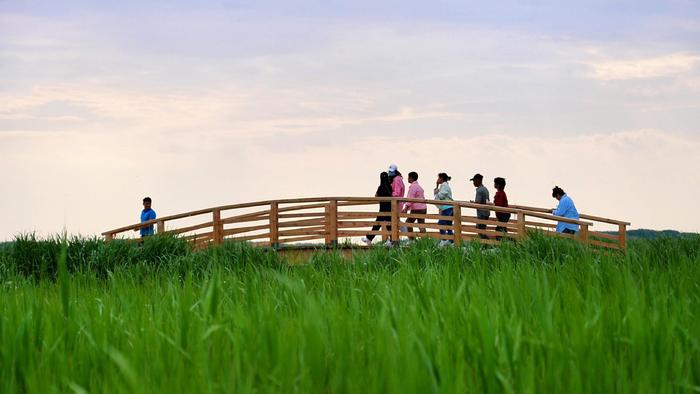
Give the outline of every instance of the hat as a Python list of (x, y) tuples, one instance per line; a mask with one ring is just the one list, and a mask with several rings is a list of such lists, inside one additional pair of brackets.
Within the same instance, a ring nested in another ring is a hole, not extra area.
[(470, 179), (470, 181), (472, 181), (476, 179), (478, 179), (482, 180), (483, 178), (484, 177), (480, 174), (478, 173), (474, 175), (473, 178)]
[(392, 163), (389, 167), (388, 172), (393, 173), (395, 173), (396, 172), (398, 168), (397, 165), (393, 164)]

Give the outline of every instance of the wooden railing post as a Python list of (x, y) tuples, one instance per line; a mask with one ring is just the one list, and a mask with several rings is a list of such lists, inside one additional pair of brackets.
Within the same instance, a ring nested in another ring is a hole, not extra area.
[(114, 237), (114, 234), (112, 233), (108, 233), (104, 235), (105, 237), (105, 241), (108, 242), (112, 241)]
[(223, 225), (221, 221), (221, 213), (220, 209), (215, 209), (212, 211), (213, 217), (212, 223), (213, 229), (213, 241), (215, 245), (220, 245), (223, 241)]
[(393, 243), (398, 244), (400, 231), (399, 208), (398, 200), (392, 198), (391, 205), (391, 239)]
[(159, 234), (163, 234), (165, 231), (165, 221), (161, 219), (162, 220), (157, 220), (157, 233)]
[(279, 232), (278, 225), (279, 205), (276, 201), (271, 203), (269, 220), (270, 240), (271, 246), (276, 249), (279, 245)]
[(453, 212), (454, 218), (453, 222), (454, 244), (457, 248), (461, 245), (462, 239), (462, 232), (461, 211), (461, 207), (458, 203), (453, 206)]
[(329, 204), (325, 207), (326, 227), (326, 245), (332, 247), (337, 246), (337, 204), (337, 200), (333, 199), (329, 201)]
[(627, 225), (623, 223), (619, 224), (618, 234), (619, 244), (620, 250), (625, 251), (626, 251), (627, 247), (627, 236), (626, 231)]
[(587, 224), (582, 224), (581, 226), (580, 224), (579, 237), (581, 242), (585, 244), (588, 244), (589, 236), (589, 229)]
[(518, 238), (522, 240), (524, 240), (526, 236), (526, 226), (525, 224), (526, 220), (526, 216), (524, 212), (519, 210), (517, 220)]

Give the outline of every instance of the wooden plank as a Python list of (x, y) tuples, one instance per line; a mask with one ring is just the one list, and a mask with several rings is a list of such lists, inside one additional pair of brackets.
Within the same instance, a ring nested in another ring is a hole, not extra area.
[(290, 238), (280, 239), (280, 244), (285, 243), (300, 242), (304, 241), (317, 240), (325, 239), (325, 235), (309, 235), (311, 236), (306, 236), (296, 237)]
[(158, 219), (157, 222), (157, 233), (160, 234), (161, 234), (165, 233), (165, 220), (161, 219)]
[(588, 227), (587, 225), (581, 225), (578, 233), (580, 241), (585, 244), (588, 243), (589, 240)]
[(270, 205), (270, 217), (269, 221), (270, 231), (270, 241), (273, 247), (276, 247), (279, 238), (278, 233), (278, 219), (279, 207), (277, 202), (272, 202)]
[(612, 241), (617, 242), (619, 241), (619, 237), (617, 235), (613, 235), (607, 234), (600, 232), (590, 231), (589, 233), (589, 237), (593, 238), (594, 237)]
[[(411, 227), (420, 229), (422, 228), (426, 229), (447, 230), (453, 230), (453, 225), (439, 225), (436, 223), (425, 223), (421, 224), (416, 222), (417, 223), (404, 223), (403, 225), (407, 227)], [(403, 233), (406, 234), (408, 233)]]
[(523, 212), (521, 212), (517, 214), (517, 224), (518, 228), (517, 232), (521, 240), (525, 238), (527, 234), (526, 233), (526, 214)]
[(458, 204), (454, 208), (453, 233), (455, 246), (460, 247), (462, 240), (462, 223), (461, 221), (462, 217), (461, 212), (461, 208)]
[(212, 227), (213, 223), (214, 222), (207, 222), (205, 223), (199, 224), (185, 227), (177, 229), (171, 230), (166, 231), (166, 233), (171, 234), (175, 234), (175, 235), (189, 232), (205, 228)]
[(399, 218), (399, 205), (397, 200), (393, 199), (391, 202), (391, 240), (396, 244), (399, 240), (400, 225), (401, 225)]
[(316, 227), (309, 227), (289, 230), (279, 231), (278, 233), (278, 237), (291, 236), (299, 235), (326, 234), (326, 230), (325, 226), (318, 226)]
[(269, 224), (264, 224), (262, 225), (251, 226), (225, 229), (223, 231), (223, 235), (225, 236), (239, 234), (253, 231), (268, 230), (269, 232)]
[(479, 229), (474, 226), (462, 226), (463, 233), (472, 234), (478, 234), (488, 236), (493, 238), (498, 237), (503, 237), (516, 238), (518, 237), (517, 233), (508, 232), (506, 233), (495, 231), (495, 229)]
[(337, 245), (337, 241), (338, 237), (337, 235), (338, 229), (338, 216), (337, 218), (338, 210), (338, 200), (331, 200), (328, 206), (327, 211), (327, 230), (328, 236), (326, 240), (326, 245), (333, 246)]
[(287, 212), (300, 210), (313, 209), (325, 208), (326, 204), (327, 203), (316, 203), (318, 204), (298, 205), (297, 205), (289, 207), (278, 208), (278, 212)]
[(292, 221), (283, 222), (279, 222), (278, 225), (279, 228), (288, 227), (315, 226), (320, 225), (325, 225), (326, 222), (324, 218), (318, 219), (308, 219)]
[(400, 214), (401, 219), (402, 218), (414, 218), (418, 219), (439, 220), (453, 220), (451, 216), (445, 216), (437, 214), (413, 214), (404, 213)]
[(618, 232), (619, 240), (619, 245), (621, 250), (626, 251), (627, 249), (627, 224), (619, 224)]
[(223, 224), (227, 224), (243, 222), (256, 221), (268, 220), (270, 211), (271, 210), (267, 209), (266, 210), (250, 213), (233, 216), (222, 219)]
[(226, 238), (226, 240), (241, 241), (245, 241), (259, 239), (263, 239), (268, 238), (270, 237), (269, 233), (265, 233), (263, 234), (259, 234), (244, 236), (238, 237), (234, 237)]
[(525, 224), (527, 226), (536, 227), (555, 228), (558, 226), (556, 224), (527, 221)]
[(223, 240), (223, 225), (221, 221), (221, 212), (218, 208), (212, 211), (213, 219), (212, 221), (213, 225), (213, 240), (214, 244), (221, 244)]
[(292, 218), (323, 218), (325, 217), (325, 213), (315, 212), (311, 212), (313, 213), (281, 213), (277, 216), (281, 219)]
[(380, 235), (387, 236), (391, 233), (387, 230), (367, 231), (355, 230), (338, 230), (338, 237), (356, 237), (368, 235)]
[(377, 225), (387, 225), (389, 222), (367, 221), (338, 221), (337, 228), (358, 228), (371, 227)]
[(368, 205), (377, 204), (377, 201), (370, 200), (362, 201), (341, 201), (335, 200), (338, 201), (337, 205), (340, 206), (355, 206)]
[(503, 222), (499, 222), (496, 220), (492, 220), (478, 219), (477, 217), (469, 216), (462, 216), (462, 222), (470, 223), (475, 224), (483, 224), (489, 226), (499, 226), (508, 228), (517, 229), (517, 223)]
[(390, 216), (390, 212), (381, 212), (383, 213), (377, 212), (338, 212), (337, 216), (339, 220), (346, 219), (373, 219), (379, 216)]

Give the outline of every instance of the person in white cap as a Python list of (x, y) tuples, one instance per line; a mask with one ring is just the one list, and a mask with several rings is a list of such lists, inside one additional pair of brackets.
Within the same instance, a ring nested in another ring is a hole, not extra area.
[[(403, 181), (402, 175), (395, 164), (391, 164), (388, 169), (388, 173), (391, 184), (392, 190), (392, 197), (404, 197), (405, 191), (405, 185)], [(404, 203), (399, 203), (398, 208), (400, 212), (403, 208)]]

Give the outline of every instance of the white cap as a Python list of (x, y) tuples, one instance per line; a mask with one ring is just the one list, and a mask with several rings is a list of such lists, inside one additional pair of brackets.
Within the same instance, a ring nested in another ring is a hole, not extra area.
[(393, 164), (392, 163), (389, 167), (388, 172), (396, 172), (398, 168), (397, 165)]

